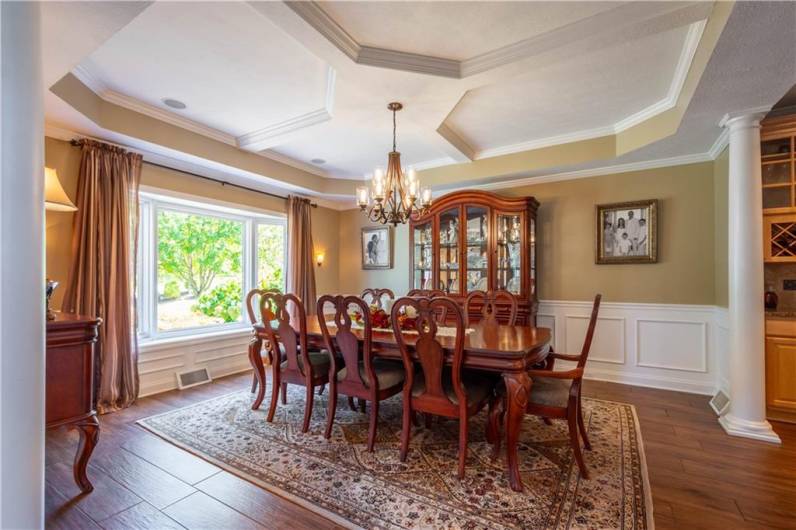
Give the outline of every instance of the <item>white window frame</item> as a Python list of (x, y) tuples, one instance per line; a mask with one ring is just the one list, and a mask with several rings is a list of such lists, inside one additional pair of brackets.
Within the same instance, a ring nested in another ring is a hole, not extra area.
[[(139, 225), (137, 261), (136, 265), (137, 279), (136, 291), (138, 339), (143, 344), (154, 342), (243, 329), (250, 327), (245, 306), (245, 294), (257, 285), (258, 264), (257, 253), (257, 228), (261, 225), (275, 225), (285, 227), (285, 245), (287, 240), (285, 216), (268, 212), (239, 209), (217, 201), (153, 190), (141, 192), (139, 200)], [(158, 331), (158, 293), (157, 218), (160, 211), (166, 211), (205, 216), (241, 222), (243, 226), (241, 241), (242, 252), (241, 261), (241, 318), (239, 322), (225, 323), (164, 331)], [(284, 273), (286, 273), (287, 262), (285, 249)]]

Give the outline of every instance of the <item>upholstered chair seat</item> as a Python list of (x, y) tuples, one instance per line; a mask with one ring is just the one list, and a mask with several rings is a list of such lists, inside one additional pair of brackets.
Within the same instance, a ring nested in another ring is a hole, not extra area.
[[(379, 389), (386, 389), (402, 385), (405, 378), (405, 373), (403, 365), (397, 362), (374, 359), (373, 364)], [(364, 363), (360, 362), (358, 365), (360, 376), (366, 385), (370, 386), (370, 379), (365, 369)], [(347, 368), (343, 368), (338, 374), (338, 381), (345, 380), (347, 373)]]

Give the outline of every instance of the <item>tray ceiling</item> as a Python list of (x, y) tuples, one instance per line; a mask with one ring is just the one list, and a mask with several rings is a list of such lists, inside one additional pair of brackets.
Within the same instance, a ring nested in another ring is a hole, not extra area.
[[(714, 6), (704, 2), (375, 2), (156, 2), (143, 9), (108, 12), (116, 30), (93, 43), (92, 53), (80, 48), (71, 73), (103, 100), (228, 145), (278, 160), (326, 178), (360, 179), (383, 163), (391, 142), (391, 124), (386, 102), (400, 100), (406, 107), (398, 116), (398, 147), (406, 164), (421, 170), (616, 134), (670, 109), (676, 104)], [(47, 98), (48, 119), (68, 128), (92, 119), (100, 130), (108, 127), (82, 110), (81, 119), (74, 119), (79, 102), (61, 94)], [(183, 101), (188, 108), (177, 112), (162, 104), (163, 97)], [(45, 7), (45, 21), (64, 14), (64, 5)], [(45, 49), (68, 45), (64, 39), (48, 34)], [(116, 128), (117, 133), (135, 138), (134, 127)]]

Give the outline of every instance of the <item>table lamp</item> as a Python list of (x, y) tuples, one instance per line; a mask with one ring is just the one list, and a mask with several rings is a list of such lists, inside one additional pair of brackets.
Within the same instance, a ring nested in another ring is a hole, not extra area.
[[(64, 190), (61, 184), (55, 169), (45, 167), (45, 209), (52, 211), (69, 212), (76, 211), (77, 209)], [(46, 279), (46, 310), (47, 320), (55, 320), (55, 314), (50, 307), (50, 300), (53, 293), (59, 282)]]

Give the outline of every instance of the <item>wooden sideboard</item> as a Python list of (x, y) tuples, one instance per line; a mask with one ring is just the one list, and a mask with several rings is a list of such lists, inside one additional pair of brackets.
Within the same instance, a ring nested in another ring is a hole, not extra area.
[(88, 479), (86, 471), (89, 459), (99, 439), (99, 424), (96, 413), (95, 384), (95, 359), (100, 319), (78, 315), (57, 312), (55, 320), (47, 321), (46, 346), (46, 425), (47, 429), (65, 426), (78, 429), (80, 434), (80, 440), (74, 462), (73, 472), (75, 481), (83, 492), (90, 492), (94, 488)]

